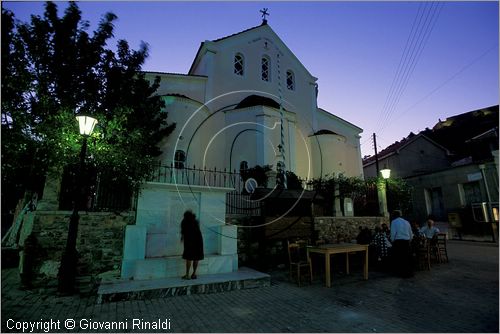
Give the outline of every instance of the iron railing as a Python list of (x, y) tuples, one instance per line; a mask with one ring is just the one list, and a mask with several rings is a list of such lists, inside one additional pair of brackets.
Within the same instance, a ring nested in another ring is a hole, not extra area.
[[(133, 190), (127, 180), (121, 179), (117, 179), (113, 170), (104, 168), (99, 170), (91, 166), (87, 166), (85, 170), (80, 176), (85, 180), (81, 183), (85, 185), (78, 193), (79, 196), (77, 205), (79, 210), (91, 212), (102, 211), (125, 211), (131, 209), (133, 201)], [(59, 210), (72, 210), (73, 205), (76, 183), (75, 174), (76, 170), (74, 165), (68, 165), (64, 170), (61, 182), (59, 198)]]
[(185, 185), (211, 187), (233, 188), (234, 190), (226, 193), (226, 214), (242, 214), (254, 216), (260, 215), (261, 209), (261, 201), (250, 200), (250, 195), (245, 192), (244, 187), (244, 182), (240, 174), (236, 170), (230, 171), (226, 169), (221, 170), (216, 168), (210, 169), (206, 168), (198, 168), (195, 166), (190, 167), (184, 164), (182, 168), (178, 167), (173, 163), (166, 165), (159, 163), (153, 171), (147, 181), (152, 182)]
[(215, 187), (234, 188), (241, 191), (243, 187), (243, 184), (239, 173), (235, 171), (217, 170), (217, 168), (209, 169), (205, 168), (201, 169), (195, 166), (191, 167), (186, 166), (186, 165), (181, 168), (176, 167), (173, 163), (166, 165), (159, 163), (154, 169), (147, 181), (152, 182), (200, 186)]
[(260, 216), (262, 208), (262, 202), (257, 200), (251, 200), (251, 195), (238, 192), (239, 191), (233, 191), (226, 194), (226, 214), (240, 214), (250, 216)]

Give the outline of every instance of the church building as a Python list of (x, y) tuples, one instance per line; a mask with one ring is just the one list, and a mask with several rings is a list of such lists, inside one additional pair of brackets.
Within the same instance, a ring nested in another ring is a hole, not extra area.
[(181, 168), (185, 166), (224, 170), (239, 170), (256, 166), (271, 165), (274, 170), (281, 167), (293, 172), (303, 179), (310, 179), (330, 174), (363, 177), (363, 172), (360, 149), (360, 135), (362, 129), (317, 106), (318, 89), (317, 80), (294, 55), (264, 19), (261, 25), (215, 40), (202, 42), (187, 74), (147, 72), (146, 77), (151, 80), (159, 76), (162, 81), (157, 92), (163, 97), (170, 121), (177, 124), (175, 131), (159, 145), (162, 150), (161, 163)]

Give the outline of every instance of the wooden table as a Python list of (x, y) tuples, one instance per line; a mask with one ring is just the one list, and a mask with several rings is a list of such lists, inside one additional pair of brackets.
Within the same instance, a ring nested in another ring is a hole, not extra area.
[(368, 278), (368, 245), (355, 244), (345, 243), (341, 243), (337, 244), (330, 244), (318, 246), (307, 246), (307, 255), (310, 262), (310, 253), (317, 253), (325, 255), (325, 270), (326, 286), (331, 288), (330, 261), (330, 256), (334, 254), (346, 253), (346, 273), (349, 274), (349, 253), (363, 251), (365, 252), (364, 267), (364, 279), (367, 280)]

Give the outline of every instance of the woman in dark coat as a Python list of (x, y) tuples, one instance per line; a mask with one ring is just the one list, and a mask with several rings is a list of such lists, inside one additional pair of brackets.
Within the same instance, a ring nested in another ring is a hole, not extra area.
[(181, 278), (185, 279), (189, 279), (189, 274), (191, 266), (191, 261), (193, 264), (193, 272), (190, 279), (197, 279), (196, 272), (198, 265), (198, 261), (204, 259), (203, 244), (203, 240), (200, 228), (199, 223), (196, 219), (196, 217), (190, 209), (184, 213), (184, 218), (181, 223), (181, 240), (184, 244), (183, 259), (186, 259), (186, 274)]

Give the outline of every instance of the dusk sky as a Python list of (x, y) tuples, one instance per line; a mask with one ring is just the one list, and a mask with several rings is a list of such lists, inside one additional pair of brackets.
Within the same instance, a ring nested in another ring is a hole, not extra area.
[[(260, 10), (265, 7), (269, 9), (268, 23), (312, 74), (318, 78), (319, 89), (318, 106), (362, 128), (362, 155), (373, 155), (372, 133), (376, 133), (379, 150), (408, 135), (432, 126), (440, 119), (499, 103), (499, 47), (499, 2), (236, 2), (79, 2), (84, 19), (89, 21), (93, 30), (103, 13), (112, 11), (119, 17), (115, 24), (115, 37), (127, 40), (133, 48), (137, 49), (141, 40), (150, 44), (150, 56), (143, 69), (164, 72), (187, 73), (201, 42), (226, 36), (261, 24)], [(43, 2), (2, 2), (2, 6), (13, 11), (18, 20), (27, 21), (30, 14), (42, 14)], [(59, 2), (61, 16), (66, 2)]]

